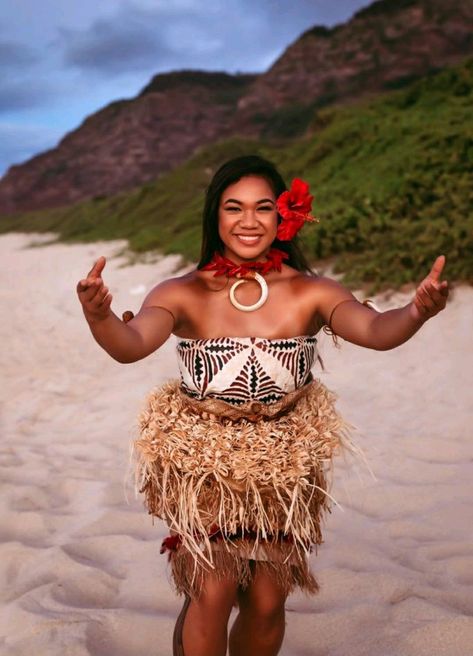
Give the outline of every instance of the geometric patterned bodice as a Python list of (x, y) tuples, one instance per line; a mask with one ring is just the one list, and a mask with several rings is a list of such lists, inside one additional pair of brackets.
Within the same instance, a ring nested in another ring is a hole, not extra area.
[(229, 337), (198, 339), (184, 338), (179, 337), (176, 348), (182, 390), (188, 395), (200, 400), (208, 397), (221, 399), (236, 406), (252, 399), (264, 403), (271, 403), (280, 399), (286, 394), (304, 385), (312, 379), (311, 370), (317, 357), (317, 340), (315, 336), (302, 335), (290, 338), (273, 339), (254, 337)]

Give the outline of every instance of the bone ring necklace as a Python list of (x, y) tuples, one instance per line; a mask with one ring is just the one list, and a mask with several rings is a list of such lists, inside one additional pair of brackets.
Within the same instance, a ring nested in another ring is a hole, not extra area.
[[(272, 247), (267, 254), (265, 262), (259, 261), (248, 261), (238, 264), (217, 252), (216, 251), (209, 262), (200, 268), (204, 271), (214, 271), (214, 276), (226, 275), (227, 278), (234, 277), (239, 279), (231, 285), (229, 292), (229, 299), (232, 305), (240, 311), (249, 312), (259, 309), (266, 301), (269, 295), (269, 290), (264, 275), (272, 270), (281, 272), (281, 266), (283, 261), (289, 258), (288, 253)], [(237, 301), (235, 297), (235, 291), (238, 286), (248, 281), (250, 279), (256, 280), (261, 290), (260, 298), (253, 305), (245, 305)]]
[[(268, 297), (268, 286), (263, 276), (255, 271), (247, 273), (246, 278), (241, 278), (232, 284), (229, 293), (229, 297), (233, 306), (239, 310), (247, 312), (254, 311), (260, 308), (266, 301)], [(248, 281), (249, 278), (253, 279), (260, 285), (261, 291), (260, 299), (251, 305), (244, 305), (238, 302), (235, 297), (235, 291), (239, 285), (243, 284)]]

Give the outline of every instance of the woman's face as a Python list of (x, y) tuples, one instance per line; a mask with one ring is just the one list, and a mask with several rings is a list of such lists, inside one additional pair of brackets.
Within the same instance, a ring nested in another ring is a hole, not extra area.
[(276, 236), (277, 230), (277, 218), (276, 199), (270, 184), (265, 178), (254, 175), (248, 175), (227, 187), (222, 194), (218, 211), (219, 219), (219, 235), (225, 247), (223, 255), (237, 262), (244, 260), (255, 260), (260, 258), (268, 252)]

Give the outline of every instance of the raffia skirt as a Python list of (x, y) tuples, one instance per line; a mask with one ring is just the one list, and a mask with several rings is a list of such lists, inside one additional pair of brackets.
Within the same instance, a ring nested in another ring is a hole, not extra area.
[(167, 551), (175, 593), (198, 598), (207, 572), (213, 572), (218, 578), (231, 576), (244, 590), (260, 569), (269, 572), (288, 595), (297, 587), (309, 595), (317, 593), (319, 585), (310, 568), (309, 555), (323, 542), (321, 524), (325, 512), (331, 512), (332, 458), (343, 449), (360, 453), (350, 436), (351, 426), (344, 421), (335, 408), (336, 395), (316, 379), (272, 404), (249, 402), (237, 407), (219, 399), (196, 400), (184, 393), (176, 379), (152, 389), (138, 418), (138, 438), (132, 444), (136, 490), (143, 494), (145, 505), (151, 515), (166, 521), (171, 533), (162, 543), (161, 554)]

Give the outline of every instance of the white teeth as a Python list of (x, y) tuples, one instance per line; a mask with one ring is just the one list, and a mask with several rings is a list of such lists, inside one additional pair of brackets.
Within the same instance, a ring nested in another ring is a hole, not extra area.
[(238, 238), (242, 241), (249, 243), (255, 243), (261, 238), (258, 236), (247, 236), (237, 235)]

